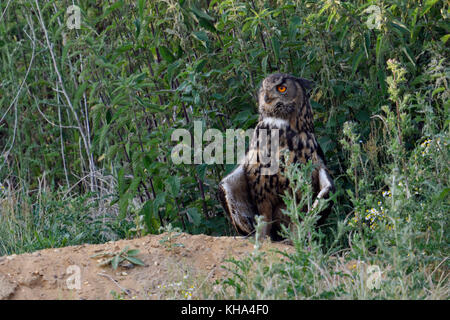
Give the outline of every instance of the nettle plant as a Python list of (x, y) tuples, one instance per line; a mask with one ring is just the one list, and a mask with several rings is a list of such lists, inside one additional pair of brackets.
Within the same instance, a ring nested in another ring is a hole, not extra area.
[[(385, 166), (381, 168), (377, 175), (382, 178), (381, 182), (376, 178), (371, 180), (369, 176), (358, 181), (358, 173), (364, 173), (364, 153), (358, 145), (359, 135), (355, 133), (357, 126), (353, 123), (347, 123), (344, 127), (343, 132), (346, 139), (342, 140), (343, 148), (350, 153), (350, 165), (347, 173), (355, 182), (355, 189), (360, 192), (347, 191), (354, 206), (352, 216), (348, 218), (347, 224), (353, 236), (349, 242), (352, 255), (356, 258), (364, 257), (369, 261), (375, 261), (395, 271), (391, 273), (385, 272), (385, 295), (395, 296), (394, 290), (401, 290), (404, 295), (407, 285), (401, 284), (402, 278), (420, 282), (431, 277), (424, 266), (430, 263), (437, 268), (444, 260), (433, 256), (448, 239), (447, 225), (449, 204), (447, 199), (448, 193), (448, 171), (449, 151), (447, 147), (449, 138), (448, 134), (431, 132), (417, 141), (410, 140), (415, 129), (411, 127), (413, 122), (417, 120), (417, 114), (412, 112), (414, 100), (419, 101), (423, 100), (406, 93), (406, 71), (397, 60), (389, 60), (388, 69), (393, 73), (388, 78), (389, 90), (389, 99), (393, 104), (381, 107), (383, 113), (373, 117), (382, 121), (384, 134), (380, 148), (385, 150)], [(423, 105), (424, 112), (430, 118), (433, 111)], [(439, 279), (438, 283), (445, 281), (445, 277)]]
[[(389, 99), (393, 104), (381, 107), (382, 114), (373, 115), (373, 119), (381, 120), (384, 129), (382, 143), (379, 148), (384, 150), (385, 166), (380, 168), (377, 173), (371, 172), (365, 160), (369, 158), (361, 147), (362, 142), (357, 132), (357, 124), (353, 122), (345, 122), (343, 130), (344, 138), (340, 141), (344, 149), (349, 155), (349, 166), (346, 172), (354, 183), (354, 191), (350, 189), (346, 191), (354, 206), (354, 214), (347, 224), (356, 228), (361, 222), (373, 231), (382, 224), (390, 231), (395, 227), (392, 219), (399, 219), (398, 214), (409, 201), (417, 202), (418, 197), (427, 198), (421, 193), (425, 190), (419, 184), (427, 180), (422, 174), (430, 173), (435, 169), (441, 173), (449, 171), (445, 164), (448, 158), (448, 151), (445, 147), (448, 143), (448, 135), (439, 134), (432, 138), (426, 138), (419, 143), (406, 141), (414, 131), (412, 127), (412, 112), (407, 112), (411, 110), (412, 98), (411, 94), (405, 93), (406, 69), (400, 65), (398, 61), (390, 60), (387, 63), (392, 75), (387, 77)], [(435, 178), (440, 182), (438, 186), (446, 183), (446, 178), (442, 179), (442, 174), (438, 174)], [(429, 163), (429, 159), (434, 159), (434, 163)]]

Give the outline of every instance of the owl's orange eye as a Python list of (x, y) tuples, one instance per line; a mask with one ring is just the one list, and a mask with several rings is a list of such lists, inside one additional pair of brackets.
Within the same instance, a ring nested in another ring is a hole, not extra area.
[(286, 86), (280, 85), (278, 87), (277, 85), (277, 90), (282, 93), (283, 93), (287, 90)]

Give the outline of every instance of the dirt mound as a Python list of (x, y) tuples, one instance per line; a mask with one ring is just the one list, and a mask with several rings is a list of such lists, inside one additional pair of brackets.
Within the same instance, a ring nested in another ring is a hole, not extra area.
[[(150, 235), (142, 238), (112, 242), (96, 245), (84, 245), (53, 249), (47, 249), (27, 254), (0, 257), (0, 299), (190, 299), (212, 297), (217, 289), (216, 281), (227, 278), (228, 271), (222, 267), (228, 258), (240, 258), (247, 255), (255, 249), (252, 240), (234, 237), (213, 237), (202, 235), (183, 234), (168, 240), (168, 234)], [(144, 266), (129, 263), (121, 264), (115, 271), (111, 265), (100, 266), (99, 256), (106, 252), (119, 252), (127, 247), (140, 250), (135, 257), (144, 262)], [(282, 251), (292, 250), (292, 247), (278, 243), (264, 243), (263, 251), (273, 247)]]

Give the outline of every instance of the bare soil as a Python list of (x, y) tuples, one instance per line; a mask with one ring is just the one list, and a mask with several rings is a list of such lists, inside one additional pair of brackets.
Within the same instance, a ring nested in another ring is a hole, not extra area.
[[(183, 233), (170, 242), (162, 241), (167, 234), (151, 235), (141, 238), (93, 245), (89, 244), (53, 249), (47, 249), (25, 254), (0, 257), (0, 299), (65, 299), (176, 299), (213, 298), (219, 282), (229, 277), (229, 272), (221, 266), (231, 266), (226, 260), (230, 258), (239, 259), (251, 253), (255, 249), (252, 240), (235, 237), (214, 237), (203, 235), (191, 235)], [(111, 266), (99, 266), (99, 258), (91, 256), (107, 252), (117, 252), (126, 247), (140, 250), (136, 257), (144, 262), (145, 266), (129, 264), (120, 265), (115, 271)], [(280, 243), (267, 242), (262, 247), (275, 257), (281, 259), (272, 249), (284, 251), (292, 250), (291, 246)]]

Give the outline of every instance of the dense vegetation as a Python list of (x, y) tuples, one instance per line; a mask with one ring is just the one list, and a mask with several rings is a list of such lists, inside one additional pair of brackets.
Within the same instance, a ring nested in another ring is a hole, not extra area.
[[(0, 2), (0, 255), (87, 242), (92, 243), (159, 232), (170, 225), (191, 233), (234, 234), (216, 198), (217, 182), (235, 166), (218, 164), (172, 164), (172, 131), (181, 127), (193, 132), (193, 121), (201, 120), (205, 129), (252, 128), (257, 121), (256, 90), (262, 78), (273, 72), (285, 72), (315, 81), (311, 98), (316, 132), (337, 186), (334, 210), (325, 227), (316, 231), (311, 223), (299, 224), (298, 234), (291, 236), (298, 252), (287, 260), (268, 267), (258, 254), (243, 262), (236, 262), (236, 277), (227, 280), (237, 297), (282, 298), (374, 297), (389, 298), (448, 298), (449, 126), (449, 6), (446, 1), (426, 0), (332, 1), (261, 1), (122, 0), (116, 1), (81, 0), (73, 2), (81, 8), (81, 28), (69, 29), (66, 24), (71, 14), (65, 11), (73, 1), (21, 0)], [(334, 285), (324, 281), (334, 273), (332, 256), (378, 264), (387, 273), (381, 289), (369, 290), (355, 277)], [(289, 214), (300, 214), (288, 196)]]

